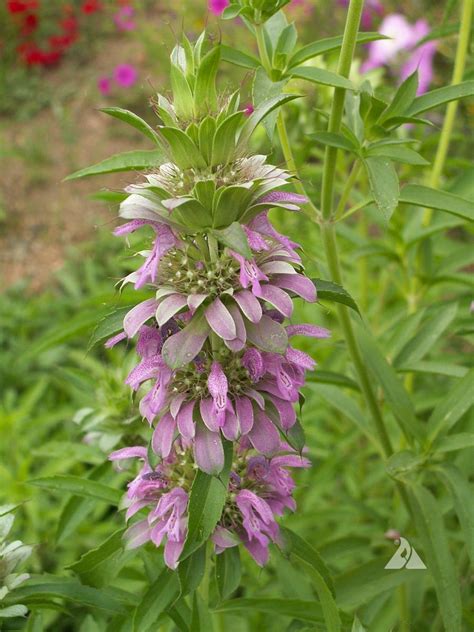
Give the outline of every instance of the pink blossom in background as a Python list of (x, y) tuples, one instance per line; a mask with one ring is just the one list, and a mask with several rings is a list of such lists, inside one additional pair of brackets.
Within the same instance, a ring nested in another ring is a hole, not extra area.
[(219, 16), (222, 14), (226, 7), (228, 7), (230, 3), (229, 0), (209, 0), (208, 5), (209, 11), (214, 14), (214, 15)]
[(111, 91), (111, 82), (110, 78), (106, 76), (103, 76), (99, 78), (97, 82), (97, 86), (101, 94), (105, 96), (109, 95)]
[[(369, 30), (373, 25), (373, 20), (374, 16), (383, 16), (384, 12), (383, 4), (378, 0), (366, 0), (364, 8), (362, 13), (361, 22), (361, 27), (365, 30)], [(339, 5), (347, 8), (349, 4), (349, 0), (338, 0)]]
[(314, 7), (312, 0), (291, 0), (287, 7), (286, 7), (289, 13), (301, 13), (305, 16), (309, 17), (313, 13)]
[(136, 25), (133, 19), (134, 14), (134, 10), (132, 6), (126, 5), (122, 6), (114, 16), (114, 21), (116, 26), (118, 30), (123, 31), (131, 31), (135, 29)]
[(250, 116), (254, 111), (254, 107), (252, 103), (248, 103), (245, 107), (243, 111), (246, 116)]
[(138, 73), (134, 66), (130, 64), (119, 64), (115, 69), (114, 74), (114, 78), (117, 84), (122, 87), (127, 88), (132, 87), (136, 82), (138, 78)]
[(417, 47), (417, 43), (429, 34), (430, 30), (428, 23), (423, 19), (418, 20), (415, 24), (410, 24), (402, 14), (391, 14), (384, 19), (379, 29), (380, 33), (392, 39), (375, 41), (369, 44), (369, 56), (362, 66), (360, 71), (365, 72), (385, 65), (390, 66), (396, 65), (398, 60), (402, 62), (399, 72), (401, 82), (418, 69), (419, 74), (418, 95), (426, 92), (433, 78), (433, 58), (436, 52), (437, 41), (430, 41)]

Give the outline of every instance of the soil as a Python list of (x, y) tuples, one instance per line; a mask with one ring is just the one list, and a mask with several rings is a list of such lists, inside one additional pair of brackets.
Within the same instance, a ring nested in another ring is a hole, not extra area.
[[(25, 279), (32, 292), (37, 292), (52, 280), (55, 272), (61, 268), (71, 247), (78, 243), (93, 239), (97, 231), (107, 229), (114, 224), (115, 214), (106, 205), (89, 199), (89, 195), (103, 188), (122, 189), (130, 179), (130, 174), (117, 174), (71, 182), (62, 182), (63, 178), (75, 170), (97, 162), (117, 152), (150, 147), (146, 140), (122, 123), (98, 111), (100, 107), (115, 105), (137, 110), (130, 102), (132, 98), (146, 114), (147, 99), (152, 92), (149, 82), (143, 51), (134, 40), (129, 42), (110, 40), (103, 47), (100, 57), (75, 70), (73, 95), (62, 96), (62, 86), (70, 80), (71, 66), (66, 62), (56, 69), (48, 72), (44, 79), (51, 83), (51, 104), (26, 123), (2, 119), (0, 125), (5, 156), (0, 173), (0, 278), (2, 289)], [(125, 60), (139, 68), (140, 83), (129, 91), (117, 89), (113, 95), (104, 98), (97, 89), (97, 78)]]

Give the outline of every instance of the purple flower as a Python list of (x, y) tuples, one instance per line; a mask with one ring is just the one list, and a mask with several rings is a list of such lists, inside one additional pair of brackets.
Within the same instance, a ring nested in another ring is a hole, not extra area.
[(136, 82), (138, 78), (138, 73), (136, 69), (133, 65), (129, 64), (121, 64), (115, 67), (114, 74), (114, 79), (116, 83), (120, 86), (124, 88), (129, 88), (133, 86)]
[(178, 487), (162, 496), (159, 501), (156, 507), (150, 514), (148, 520), (150, 527), (150, 538), (156, 546), (160, 545), (164, 537), (166, 537), (166, 542), (164, 552), (165, 563), (169, 568), (174, 569), (177, 567), (179, 557), (183, 549), (187, 531), (187, 518), (186, 513), (188, 501), (188, 495), (182, 488)]
[(132, 6), (126, 5), (121, 7), (114, 16), (114, 21), (116, 26), (118, 30), (123, 31), (131, 31), (135, 29), (136, 25), (133, 19), (134, 14), (134, 10)]
[(102, 76), (98, 79), (97, 84), (97, 86), (99, 90), (102, 95), (107, 96), (110, 94), (111, 90), (111, 79), (107, 76)]
[(410, 24), (402, 14), (390, 14), (384, 19), (379, 29), (380, 34), (386, 35), (392, 39), (375, 41), (369, 44), (369, 56), (362, 66), (360, 71), (365, 72), (386, 65), (393, 66), (399, 60), (405, 58), (399, 71), (399, 75), (401, 82), (418, 69), (419, 77), (418, 95), (426, 92), (433, 78), (433, 61), (437, 45), (436, 41), (430, 41), (417, 47), (417, 44), (431, 32), (428, 24), (424, 19), (418, 20), (414, 25)]
[(225, 8), (229, 6), (229, 0), (209, 0), (208, 3), (208, 7), (210, 12), (217, 16), (221, 15), (225, 9)]

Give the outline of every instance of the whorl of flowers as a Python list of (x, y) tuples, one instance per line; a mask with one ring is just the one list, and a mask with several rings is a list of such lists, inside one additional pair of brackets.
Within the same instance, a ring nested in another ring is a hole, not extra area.
[[(158, 545), (165, 540), (165, 562), (172, 568), (176, 567), (186, 538), (189, 492), (197, 469), (216, 476), (224, 469), (226, 444), (235, 446), (226, 504), (213, 538), (217, 552), (242, 541), (260, 565), (267, 561), (269, 541), (278, 541), (278, 526), (275, 519), (285, 508), (294, 509), (292, 494), (294, 485), (286, 467), (306, 467), (309, 463), (296, 452), (291, 430), (297, 422), (295, 407), (307, 370), (314, 369), (315, 360), (289, 343), (294, 336), (328, 337), (329, 331), (312, 325), (290, 323), (295, 296), (314, 303), (317, 289), (304, 274), (297, 244), (275, 230), (267, 216), (271, 206), (296, 211), (306, 199), (280, 188), (289, 184), (290, 176), (284, 170), (267, 164), (265, 156), (248, 154), (248, 139), (264, 115), (279, 105), (279, 99), (270, 100), (248, 116), (239, 106), (237, 94), (219, 101), (213, 85), (218, 59), (218, 46), (202, 56), (202, 37), (193, 51), (188, 42), (172, 51), (173, 103), (159, 95), (155, 107), (164, 124), (151, 132), (163, 149), (164, 161), (145, 175), (145, 182), (129, 186), (119, 214), (128, 221), (115, 230), (115, 235), (126, 235), (147, 226), (154, 235), (150, 249), (138, 254), (144, 258), (141, 266), (122, 281), (149, 290), (151, 296), (131, 309), (125, 317), (122, 331), (106, 343), (109, 347), (126, 338), (136, 338), (139, 362), (125, 380), (134, 391), (141, 391), (139, 410), (153, 428), (150, 447), (125, 448), (112, 453), (111, 460), (138, 457), (144, 462), (141, 472), (129, 486), (127, 519), (145, 508), (149, 515), (130, 527), (127, 538), (133, 547), (149, 540)], [(150, 451), (160, 462), (155, 468), (149, 463)]]

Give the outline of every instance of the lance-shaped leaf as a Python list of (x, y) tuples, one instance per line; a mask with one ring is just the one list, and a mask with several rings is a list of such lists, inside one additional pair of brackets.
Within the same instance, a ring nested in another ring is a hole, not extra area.
[(138, 150), (117, 154), (100, 162), (75, 172), (66, 177), (65, 181), (86, 177), (128, 171), (139, 171), (152, 168), (161, 164), (166, 158), (163, 150)]
[(154, 583), (151, 584), (144, 594), (140, 602), (135, 609), (133, 617), (133, 632), (140, 632), (151, 629), (156, 623), (158, 618), (165, 610), (178, 597), (179, 591), (179, 583), (177, 574), (166, 568), (160, 574)]
[(356, 303), (350, 294), (341, 286), (331, 281), (316, 278), (312, 280), (316, 287), (318, 300), (336, 302), (351, 308), (360, 315), (359, 309)]
[(127, 306), (118, 308), (99, 321), (90, 338), (88, 345), (88, 351), (96, 345), (117, 333), (123, 329), (123, 321), (126, 314), (133, 308), (132, 304)]
[(217, 97), (215, 81), (220, 59), (220, 46), (216, 45), (202, 59), (198, 68), (194, 90), (194, 98), (195, 110), (197, 114), (210, 111), (212, 114), (217, 108)]
[(136, 114), (128, 110), (117, 107), (112, 107), (110, 108), (102, 108), (101, 111), (111, 116), (127, 123), (139, 131), (153, 141), (159, 145), (161, 145), (161, 140), (156, 132), (149, 124)]
[(247, 237), (240, 223), (234, 222), (226, 228), (220, 230), (214, 229), (211, 231), (218, 241), (245, 257), (247, 259), (252, 259), (252, 253), (249, 246)]
[(312, 83), (321, 84), (353, 91), (356, 88), (350, 80), (334, 72), (320, 68), (303, 66), (303, 67), (292, 68), (289, 75), (293, 78), (302, 79)]
[[(343, 40), (343, 36), (334, 36), (336, 37), (325, 38), (309, 44), (297, 51), (290, 60), (289, 65), (291, 67), (298, 66), (307, 60), (341, 48)], [(378, 33), (365, 32), (361, 32), (357, 34), (356, 43), (360, 44), (383, 39), (388, 39), (387, 37)]]
[(257, 69), (261, 65), (259, 60), (255, 57), (229, 46), (221, 45), (221, 60), (229, 62), (237, 66), (253, 70)]
[(470, 201), (457, 195), (425, 186), (416, 184), (410, 184), (402, 188), (399, 199), (400, 203), (412, 204), (424, 208), (429, 208), (442, 211), (470, 221), (474, 221), (474, 204)]
[(391, 102), (381, 114), (377, 122), (381, 125), (389, 119), (403, 115), (407, 109), (412, 103), (415, 98), (418, 87), (418, 71), (415, 71), (400, 85)]
[(113, 505), (118, 505), (120, 501), (122, 494), (119, 490), (93, 480), (70, 475), (56, 475), (58, 476), (45, 477), (31, 480), (30, 484), (40, 487), (43, 487), (54, 491), (67, 492), (84, 497), (97, 499)]
[(165, 137), (169, 144), (169, 149), (172, 155), (173, 161), (182, 169), (188, 169), (192, 167), (197, 168), (204, 168), (206, 165), (204, 158), (195, 144), (187, 134), (178, 128), (166, 127), (160, 127), (160, 133)]
[(216, 558), (215, 570), (216, 582), (221, 600), (229, 597), (239, 587), (241, 576), (241, 568), (239, 547), (235, 546), (230, 548), (224, 549)]
[(369, 180), (370, 189), (377, 207), (387, 222), (389, 221), (399, 202), (399, 183), (397, 174), (392, 162), (387, 158), (380, 156), (369, 156), (363, 160)]
[(420, 114), (445, 104), (451, 101), (474, 96), (474, 80), (470, 80), (457, 84), (443, 87), (426, 93), (414, 99), (410, 107), (405, 111), (405, 116), (416, 117)]

